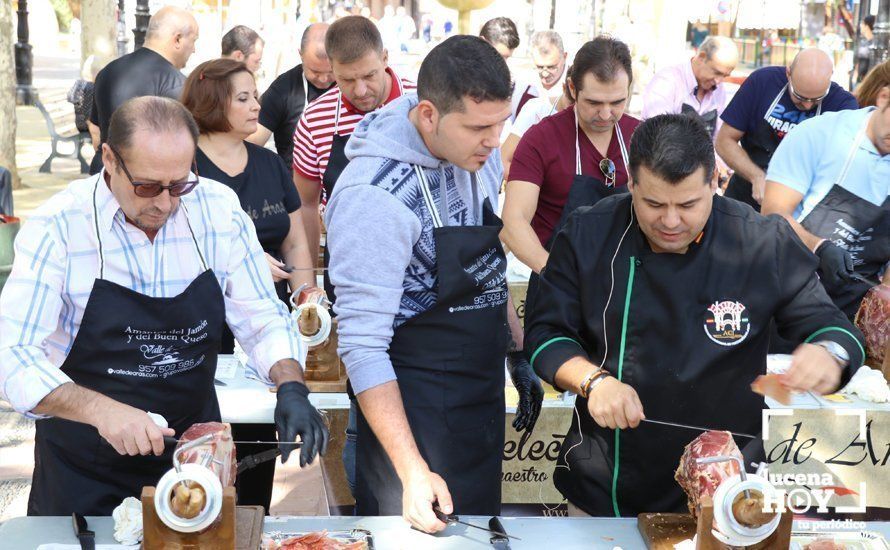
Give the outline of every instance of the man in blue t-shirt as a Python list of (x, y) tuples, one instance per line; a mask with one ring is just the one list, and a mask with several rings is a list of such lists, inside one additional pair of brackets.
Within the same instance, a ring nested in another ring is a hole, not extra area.
[(766, 190), (762, 210), (764, 214), (776, 213), (786, 218), (804, 243), (820, 258), (819, 274), (822, 283), (837, 306), (853, 318), (866, 291), (876, 284), (883, 270), (883, 283), (890, 284), (890, 171), (890, 79), (885, 79), (876, 99), (876, 107), (833, 113), (805, 122), (779, 146), (769, 167)]
[(859, 108), (855, 98), (832, 81), (833, 65), (827, 54), (815, 47), (800, 52), (788, 67), (765, 67), (753, 72), (740, 88), (721, 116), (723, 124), (718, 132), (715, 145), (718, 154), (735, 173), (728, 184), (725, 196), (746, 202), (758, 210), (764, 194), (767, 167), (774, 152), (786, 134), (803, 121), (825, 112)]

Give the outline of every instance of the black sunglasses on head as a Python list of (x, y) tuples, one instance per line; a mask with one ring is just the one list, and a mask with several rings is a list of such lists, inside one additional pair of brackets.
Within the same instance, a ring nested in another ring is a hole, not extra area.
[(192, 173), (188, 176), (194, 175), (194, 179), (188, 179), (184, 181), (174, 182), (169, 185), (163, 185), (159, 183), (135, 181), (128, 170), (121, 155), (117, 152), (115, 148), (109, 145), (109, 148), (113, 154), (123, 170), (130, 183), (134, 188), (134, 193), (141, 198), (151, 198), (159, 196), (164, 190), (168, 191), (171, 197), (179, 197), (189, 193), (196, 187), (199, 182), (195, 158), (192, 162)]
[(600, 161), (599, 166), (601, 172), (605, 178), (605, 184), (610, 187), (614, 185), (616, 177), (616, 168), (614, 163), (610, 158), (605, 158)]

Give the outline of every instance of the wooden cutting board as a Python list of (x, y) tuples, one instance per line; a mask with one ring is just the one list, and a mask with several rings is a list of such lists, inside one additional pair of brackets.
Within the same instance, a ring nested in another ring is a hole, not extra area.
[(688, 514), (666, 513), (662, 514), (652, 513), (646, 513), (638, 515), (638, 527), (648, 550), (673, 550), (675, 544), (694, 537), (697, 527), (695, 520)]
[(236, 525), (235, 529), (236, 543), (235, 550), (254, 550), (260, 547), (262, 540), (265, 512), (263, 506), (236, 506)]

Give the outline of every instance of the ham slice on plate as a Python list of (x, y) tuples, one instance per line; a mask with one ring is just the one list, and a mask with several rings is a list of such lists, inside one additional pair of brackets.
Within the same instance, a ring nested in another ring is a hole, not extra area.
[(687, 494), (689, 509), (693, 517), (697, 517), (702, 500), (706, 496), (713, 497), (715, 491), (723, 480), (740, 473), (736, 461), (730, 461), (708, 464), (698, 464), (696, 459), (719, 456), (735, 456), (741, 459), (742, 455), (729, 431), (712, 431), (703, 433), (686, 446), (675, 474), (675, 479)]
[(759, 375), (751, 385), (751, 389), (756, 393), (763, 396), (771, 398), (784, 405), (789, 405), (791, 402), (791, 392), (782, 382), (781, 375), (775, 374)]
[(277, 547), (277, 550), (365, 550), (369, 547), (364, 541), (348, 542), (342, 542), (334, 539), (327, 536), (327, 531), (322, 531), (305, 534), (301, 536), (291, 538), (281, 541)]
[(823, 539), (818, 539), (808, 544), (804, 548), (804, 550), (846, 550), (846, 545), (836, 542), (832, 539), (822, 538)]

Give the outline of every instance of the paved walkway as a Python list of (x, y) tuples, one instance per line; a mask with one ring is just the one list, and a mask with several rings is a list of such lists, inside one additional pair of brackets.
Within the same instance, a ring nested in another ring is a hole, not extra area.
[[(68, 159), (54, 159), (52, 174), (43, 174), (37, 171), (50, 152), (50, 137), (43, 118), (36, 107), (16, 107), (17, 122), (16, 159), (23, 188), (13, 192), (15, 215), (26, 218), (44, 201), (63, 188), (71, 181), (80, 177), (78, 161)], [(13, 517), (25, 515), (33, 464), (34, 422), (11, 410), (6, 400), (0, 399), (0, 521)], [(34, 84), (38, 92), (67, 92), (78, 73), (78, 59), (69, 55), (37, 56), (35, 60)], [(88, 161), (92, 154), (86, 147), (84, 153)]]

